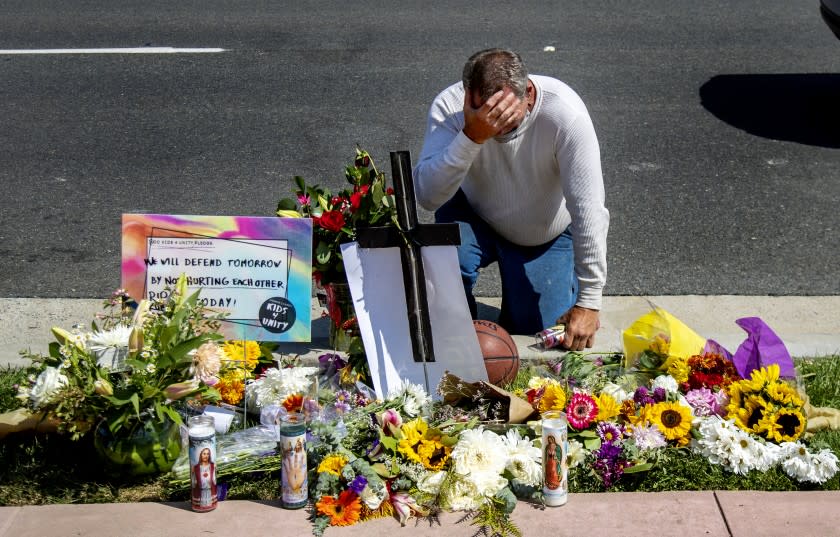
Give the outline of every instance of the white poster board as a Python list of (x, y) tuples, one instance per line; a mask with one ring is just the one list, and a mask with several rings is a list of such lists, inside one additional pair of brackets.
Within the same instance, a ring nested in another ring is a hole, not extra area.
[(461, 280), (456, 246), (429, 246), (421, 249), (426, 279), (427, 298), (433, 338), (433, 348), (436, 361), (424, 364), (414, 361), (407, 312), (399, 248), (359, 248), (356, 242), (342, 245), (342, 254), (376, 395), (382, 397), (406, 380), (425, 387), (430, 395), (437, 398), (436, 388), (444, 373), (448, 371), (469, 382), (488, 380), (486, 371)]

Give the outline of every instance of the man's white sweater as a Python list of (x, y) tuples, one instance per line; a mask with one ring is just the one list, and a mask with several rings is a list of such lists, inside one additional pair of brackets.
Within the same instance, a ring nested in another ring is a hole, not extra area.
[(414, 171), (415, 188), (418, 201), (426, 210), (435, 210), (448, 200), (461, 188), (478, 215), (503, 237), (516, 244), (530, 246), (543, 244), (557, 237), (571, 224), (576, 272), (580, 286), (577, 305), (600, 310), (602, 293), (606, 280), (606, 245), (610, 214), (604, 204), (604, 190), (598, 141), (589, 115), (580, 97), (564, 83), (550, 77), (531, 75), (530, 79), (537, 91), (533, 109), (506, 143), (491, 139), (482, 144), (473, 143), (463, 132), (464, 122), (463, 112), (464, 92), (462, 83), (453, 84), (438, 95), (431, 106), (423, 149)]

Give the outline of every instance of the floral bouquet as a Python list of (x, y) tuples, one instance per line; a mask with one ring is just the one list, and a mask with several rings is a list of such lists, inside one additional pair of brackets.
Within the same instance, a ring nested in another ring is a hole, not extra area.
[[(776, 365), (753, 371), (749, 379), (741, 379), (730, 360), (719, 353), (707, 353), (684, 358), (672, 357), (668, 372), (630, 388), (627, 381), (645, 378), (622, 375), (612, 378), (591, 370), (585, 378), (534, 376), (529, 381), (525, 395), (537, 411), (564, 410), (567, 416), (569, 427), (569, 467), (584, 466), (608, 488), (616, 484), (623, 475), (646, 471), (667, 458), (668, 448), (686, 448), (733, 472), (744, 474), (751, 470), (766, 471), (777, 464), (791, 477), (799, 481), (823, 483), (838, 471), (838, 459), (829, 449), (813, 453), (799, 440), (806, 426), (802, 399), (793, 387), (779, 379), (779, 369)], [(565, 359), (574, 363), (576, 359), (572, 356)]]
[(284, 198), (279, 201), (276, 214), (283, 217), (312, 217), (314, 229), (312, 266), (314, 278), (318, 284), (325, 285), (329, 283), (346, 281), (340, 245), (356, 240), (356, 231), (362, 227), (388, 225), (395, 221), (395, 205), (392, 188), (387, 187), (384, 173), (377, 170), (368, 152), (357, 148), (353, 164), (345, 167), (345, 176), (351, 187), (333, 195), (330, 191), (317, 185), (308, 186), (302, 177), (294, 177), (297, 188), (295, 192), (296, 199)]
[(18, 396), (32, 411), (57, 420), (59, 431), (71, 434), (73, 439), (79, 439), (101, 421), (110, 433), (136, 429), (151, 421), (181, 423), (181, 417), (171, 403), (187, 396), (216, 400), (219, 394), (209, 386), (215, 383), (221, 353), (214, 342), (223, 337), (217, 333), (221, 316), (205, 309), (198, 301), (198, 292), (188, 296), (183, 275), (164, 301), (142, 301), (135, 311), (130, 305), (134, 302), (120, 289), (105, 303), (108, 309), (118, 311), (98, 316), (102, 326), (94, 322), (89, 333), (76, 328), (71, 332), (58, 328), (52, 329), (57, 341), (51, 344), (48, 356), (22, 353), (33, 361), (31, 385), (20, 388)]
[[(494, 533), (515, 534), (519, 531), (508, 518), (516, 502), (514, 491), (523, 496), (533, 495), (541, 481), (541, 449), (515, 429), (501, 435), (477, 425), (477, 420), (463, 421), (449, 419), (442, 404), (432, 405), (429, 395), (419, 386), (407, 383), (387, 395), (385, 400), (351, 410), (344, 418), (347, 427), (340, 433), (326, 424), (316, 431), (320, 441), (309, 452), (314, 471), (310, 476), (310, 494), (315, 504), (315, 533), (320, 534), (330, 525), (349, 525), (363, 520), (394, 515), (404, 524), (410, 516), (431, 514), (441, 509), (466, 510), (476, 523)], [(443, 413), (432, 412), (435, 407)]]

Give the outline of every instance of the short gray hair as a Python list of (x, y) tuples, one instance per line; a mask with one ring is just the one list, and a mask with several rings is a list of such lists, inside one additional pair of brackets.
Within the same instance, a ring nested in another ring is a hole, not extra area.
[(486, 101), (490, 96), (506, 87), (511, 89), (517, 98), (521, 99), (525, 97), (527, 88), (528, 73), (520, 55), (508, 49), (492, 48), (477, 52), (470, 57), (464, 67), (462, 77), (465, 91), (477, 91), (482, 102)]

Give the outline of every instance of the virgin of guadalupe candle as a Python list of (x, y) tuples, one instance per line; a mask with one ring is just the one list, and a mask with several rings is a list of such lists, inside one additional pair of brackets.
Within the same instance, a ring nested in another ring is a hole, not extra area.
[(568, 471), (567, 456), (568, 448), (566, 415), (561, 411), (548, 411), (541, 414), (542, 434), (544, 492), (544, 501), (546, 506), (561, 506), (567, 502), (568, 492)]
[(306, 506), (308, 499), (308, 489), (306, 443), (306, 425), (303, 413), (289, 413), (281, 417), (279, 430), (280, 442), (280, 447), (282, 454), (281, 479), (281, 503), (284, 508), (291, 509), (297, 509)]
[(211, 511), (217, 507), (216, 466), (216, 434), (213, 416), (204, 415), (190, 417), (188, 421), (190, 473), (191, 477), (191, 502), (193, 510), (199, 512)]

